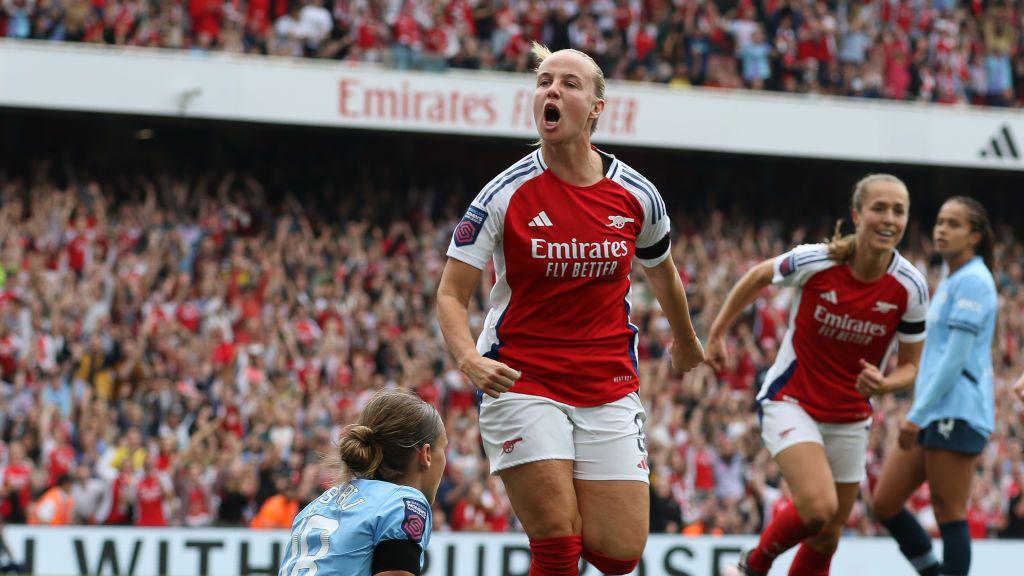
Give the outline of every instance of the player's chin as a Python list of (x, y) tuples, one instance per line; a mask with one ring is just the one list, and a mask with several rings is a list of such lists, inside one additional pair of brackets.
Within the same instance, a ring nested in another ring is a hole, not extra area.
[(894, 249), (899, 244), (900, 236), (884, 237), (877, 236), (871, 240), (871, 247), (879, 251), (885, 251)]

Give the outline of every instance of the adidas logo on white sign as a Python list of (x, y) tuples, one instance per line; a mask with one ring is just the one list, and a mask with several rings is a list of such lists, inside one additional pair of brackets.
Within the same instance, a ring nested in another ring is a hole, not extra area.
[(979, 156), (985, 159), (992, 159), (1020, 161), (1021, 157), (1017, 144), (1011, 132), (1009, 124), (1003, 124), (998, 131), (980, 151)]

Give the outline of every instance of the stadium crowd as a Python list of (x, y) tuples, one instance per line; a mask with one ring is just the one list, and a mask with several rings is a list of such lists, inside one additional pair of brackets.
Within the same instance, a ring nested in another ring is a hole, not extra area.
[(743, 88), (936, 102), (1018, 106), (1024, 103), (1024, 61), (1021, 46), (1024, 17), (1017, 3), (1004, 0), (601, 0), (190, 0), (4, 0), (0, 5), (0, 37), (187, 49), (201, 54), (210, 50), (379, 62), (399, 68), (443, 69), (449, 67), (526, 71), (530, 40), (540, 40), (555, 49), (573, 47), (591, 54), (611, 78), (735, 89)]
[[(328, 211), (290, 196), (276, 202), (253, 176), (117, 178), (99, 181), (75, 174), (58, 177), (51, 164), (40, 163), (27, 178), (0, 178), (0, 513), (6, 523), (287, 527), (300, 506), (319, 495), (333, 477), (320, 461), (375, 390), (389, 386), (409, 387), (442, 410), (450, 441), (447, 470), (434, 511), (438, 530), (503, 531), (518, 529), (499, 480), (489, 476), (478, 438), (474, 390), (445, 353), (433, 313), (433, 299), (449, 238), (465, 199), (440, 197), (424, 189), (398, 195), (368, 188)], [(670, 331), (640, 273), (635, 276), (633, 321), (641, 327), (640, 368), (652, 473), (652, 530), (709, 535), (756, 532), (786, 494), (778, 470), (762, 448), (752, 403), (755, 390), (778, 348), (791, 293), (771, 290), (736, 328), (730, 340), (731, 364), (722, 374), (703, 366), (681, 378), (671, 373), (665, 352)], [(1024, 245), (1004, 224), (997, 252), (1001, 312), (996, 353), (998, 428), (981, 460), (969, 518), (975, 537), (1024, 537), (1024, 466), (1021, 461), (1024, 408), (1009, 391), (1012, 377), (1024, 368)], [(724, 294), (746, 268), (794, 243), (813, 240), (820, 231), (746, 222), (715, 211), (709, 215), (675, 214), (674, 254), (686, 284), (698, 332), (705, 335)], [(866, 492), (876, 478), (886, 449), (893, 444), (907, 398), (886, 397), (877, 403)], [(905, 241), (905, 255), (937, 280), (927, 235), (916, 232)], [(861, 502), (848, 529), (860, 535), (880, 530)], [(934, 530), (926, 489), (913, 498), (914, 511)], [(485, 279), (470, 322), (479, 331), (490, 281)]]

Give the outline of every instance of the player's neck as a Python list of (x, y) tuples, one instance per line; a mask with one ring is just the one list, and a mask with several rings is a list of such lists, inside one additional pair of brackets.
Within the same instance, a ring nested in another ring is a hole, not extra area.
[(556, 144), (541, 143), (541, 152), (544, 161), (552, 172), (561, 180), (574, 186), (584, 187), (593, 185), (602, 180), (604, 176), (600, 156), (596, 151), (592, 150), (588, 139), (580, 139)]
[(872, 282), (877, 280), (885, 274), (896, 254), (891, 250), (881, 251), (873, 251), (869, 249), (863, 249), (859, 247), (856, 251), (849, 265), (852, 275), (858, 280), (865, 282)]
[(975, 255), (971, 250), (967, 250), (952, 256), (946, 259), (946, 263), (948, 267), (949, 275), (951, 275), (968, 263)]

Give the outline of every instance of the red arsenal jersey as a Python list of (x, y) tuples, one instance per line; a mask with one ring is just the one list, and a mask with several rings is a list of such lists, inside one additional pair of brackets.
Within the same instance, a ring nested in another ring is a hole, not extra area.
[(523, 373), (512, 390), (518, 393), (538, 395), (576, 406), (594, 406), (614, 401), (638, 389), (636, 358), (637, 328), (629, 322), (631, 265), (634, 257), (647, 267), (658, 265), (669, 255), (669, 220), (658, 190), (640, 174), (612, 156), (601, 153), (606, 169), (604, 179), (585, 188), (563, 182), (545, 165), (539, 149), (496, 177), (479, 193), (456, 228), (447, 255), (483, 270), (492, 258), (497, 279), (490, 296), (491, 308), (478, 342), (478, 351)]
[(143, 526), (168, 526), (164, 511), (164, 496), (167, 489), (165, 480), (154, 474), (142, 477), (135, 488), (138, 507), (138, 514), (136, 525)]
[(782, 400), (796, 402), (816, 421), (838, 423), (864, 420), (872, 415), (871, 403), (854, 388), (861, 370), (860, 359), (883, 368), (897, 334), (900, 342), (919, 342), (925, 338), (925, 321), (928, 305), (928, 288), (923, 275), (896, 251), (885, 275), (873, 282), (863, 282), (855, 278), (847, 264), (839, 264), (829, 258), (826, 244), (801, 245), (775, 259), (773, 283), (796, 287), (798, 292), (791, 309), (789, 326), (774, 364), (767, 374), (757, 400)]

